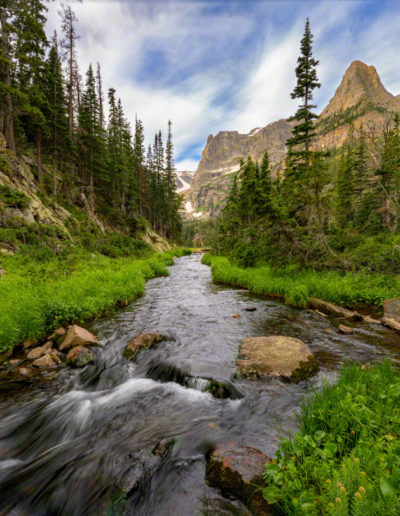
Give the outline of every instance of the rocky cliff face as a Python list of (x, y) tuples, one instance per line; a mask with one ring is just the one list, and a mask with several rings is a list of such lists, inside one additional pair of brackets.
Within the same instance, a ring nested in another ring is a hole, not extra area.
[[(231, 174), (239, 168), (238, 164), (240, 159), (246, 159), (249, 155), (255, 160), (260, 160), (265, 150), (268, 150), (271, 163), (277, 167), (282, 163), (286, 150), (285, 144), (291, 133), (292, 124), (283, 119), (261, 128), (254, 129), (248, 134), (241, 134), (236, 131), (221, 131), (215, 136), (209, 135), (190, 189), (185, 193), (195, 209), (199, 209), (211, 216), (216, 215), (224, 204), (231, 182)], [(318, 135), (315, 146), (324, 149), (342, 146), (347, 138), (351, 121), (356, 131), (362, 126), (366, 131), (379, 134), (391, 118), (393, 112), (400, 111), (400, 94), (396, 97), (385, 89), (375, 68), (354, 60), (346, 71), (333, 97), (322, 112), (316, 124)]]

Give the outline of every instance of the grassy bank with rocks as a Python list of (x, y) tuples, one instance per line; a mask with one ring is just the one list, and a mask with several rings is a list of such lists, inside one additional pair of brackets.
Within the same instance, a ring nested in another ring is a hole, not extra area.
[(115, 258), (97, 253), (89, 253), (80, 247), (71, 247), (68, 253), (37, 258), (28, 253), (19, 253), (12, 256), (1, 256), (2, 273), (0, 277), (0, 353), (4, 353), (28, 339), (35, 339), (39, 341), (57, 327), (74, 323), (82, 323), (97, 316), (106, 315), (119, 307), (127, 304), (143, 294), (146, 280), (156, 276), (169, 275), (166, 266), (173, 264), (173, 257), (191, 253), (188, 249), (177, 248), (163, 253), (155, 253), (146, 249), (129, 256), (124, 256)]
[(289, 267), (278, 269), (274, 269), (267, 265), (249, 268), (241, 268), (231, 263), (227, 258), (206, 253), (202, 258), (202, 263), (211, 266), (213, 282), (246, 288), (254, 294), (276, 297), (293, 306), (306, 307), (310, 298), (318, 298), (350, 309), (357, 308), (368, 309), (381, 312), (384, 300), (400, 296), (400, 276), (393, 274), (386, 274), (375, 272), (358, 271), (346, 272), (331, 270), (327, 271), (305, 270)]

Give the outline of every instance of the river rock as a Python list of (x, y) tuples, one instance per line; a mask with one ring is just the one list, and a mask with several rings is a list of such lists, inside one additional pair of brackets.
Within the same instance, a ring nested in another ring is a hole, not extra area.
[(400, 297), (395, 298), (384, 301), (384, 318), (387, 319), (391, 319), (396, 321), (400, 323)]
[(300, 381), (317, 371), (319, 368), (316, 360), (306, 345), (300, 340), (295, 338), (283, 336), (272, 336), (268, 337), (251, 337), (243, 339), (241, 342), (240, 350), (237, 362), (237, 371), (240, 376), (251, 378), (267, 379), (269, 377), (278, 377), (285, 380), (296, 381)]
[(391, 319), (384, 317), (381, 320), (381, 324), (395, 331), (400, 332), (400, 322), (396, 321), (395, 319)]
[(73, 367), (83, 367), (88, 364), (94, 362), (94, 356), (92, 352), (87, 348), (83, 346), (77, 346), (69, 350), (67, 357), (67, 364)]
[(137, 354), (143, 349), (148, 349), (161, 342), (167, 339), (165, 335), (154, 333), (142, 333), (137, 336), (129, 342), (124, 351), (124, 357), (132, 361), (136, 359)]
[(240, 315), (238, 314), (233, 314), (232, 317), (233, 318), (238, 319), (236, 318), (240, 318)]
[(49, 354), (46, 354), (41, 357), (33, 361), (32, 365), (35, 367), (42, 368), (49, 368), (54, 367), (57, 365), (56, 364)]
[(48, 338), (48, 340), (55, 340), (62, 336), (66, 335), (67, 331), (65, 328), (61, 327), (58, 327)]
[(35, 371), (30, 368), (24, 367), (22, 367), (18, 369), (18, 374), (23, 377), (29, 378), (35, 375)]
[(245, 307), (244, 310), (249, 312), (253, 312), (257, 310), (257, 308), (255, 307)]
[(253, 513), (262, 516), (266, 516), (272, 514), (269, 504), (263, 499), (261, 491), (256, 486), (263, 486), (263, 480), (262, 476), (265, 469), (265, 463), (271, 459), (255, 448), (237, 445), (234, 441), (225, 445), (218, 445), (210, 454), (207, 460), (206, 469), (206, 479), (208, 484), (219, 489), (224, 493), (235, 497), (243, 501), (251, 509)]
[(345, 335), (349, 335), (353, 334), (353, 328), (340, 324), (338, 327), (339, 334), (340, 333)]
[(95, 336), (85, 329), (77, 325), (73, 325), (69, 327), (66, 337), (60, 345), (60, 351), (65, 351), (77, 346), (83, 346), (94, 345), (99, 344)]
[(44, 355), (50, 350), (52, 346), (52, 342), (49, 341), (42, 346), (32, 349), (27, 355), (27, 359), (32, 360), (39, 358)]
[(376, 324), (380, 325), (381, 323), (381, 321), (372, 317), (368, 316), (363, 316), (363, 322), (370, 324)]
[(358, 321), (362, 321), (363, 317), (358, 313), (336, 305), (332, 303), (328, 302), (315, 298), (309, 298), (309, 305), (313, 308), (320, 311), (332, 316), (337, 317), (343, 317), (351, 320)]

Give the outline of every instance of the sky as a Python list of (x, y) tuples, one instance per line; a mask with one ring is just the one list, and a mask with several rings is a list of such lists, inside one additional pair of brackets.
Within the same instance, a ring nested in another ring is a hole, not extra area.
[[(356, 59), (375, 66), (385, 87), (393, 94), (400, 94), (400, 67), (398, 58), (400, 50), (400, 3), (396, 0), (294, 0), (85, 0), (81, 3), (71, 0), (71, 5), (78, 19), (77, 28), (80, 38), (78, 45), (78, 60), (83, 76), (90, 64), (100, 62), (105, 88), (114, 87), (122, 101), (126, 114), (133, 127), (136, 115), (143, 121), (147, 143), (152, 142), (156, 131), (166, 132), (168, 120), (172, 121), (177, 170), (195, 170), (208, 136), (223, 130), (236, 130), (243, 133), (294, 114), (298, 103), (289, 96), (296, 82), (294, 71), (307, 15), (314, 35), (314, 57), (319, 60), (318, 74), (322, 87), (314, 94), (319, 113), (333, 95), (347, 67)], [(60, 26), (61, 0), (48, 3), (47, 30), (49, 35)]]

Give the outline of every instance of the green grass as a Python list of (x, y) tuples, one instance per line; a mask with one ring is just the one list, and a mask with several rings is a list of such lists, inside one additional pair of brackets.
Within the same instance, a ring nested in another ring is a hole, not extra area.
[(287, 439), (282, 440), (275, 459), (266, 465), (263, 494), (276, 510), (277, 514), (294, 515), (387, 516), (400, 514), (400, 370), (386, 362), (369, 366), (348, 365), (343, 368), (335, 385), (325, 385), (322, 392), (313, 394), (301, 407), (299, 432)]
[(202, 259), (203, 264), (211, 266), (213, 280), (218, 283), (243, 287), (258, 295), (276, 296), (291, 305), (301, 307), (307, 306), (309, 298), (316, 297), (349, 308), (369, 308), (381, 310), (386, 299), (392, 298), (400, 295), (400, 276), (392, 274), (385, 274), (374, 272), (359, 271), (345, 272), (333, 270), (329, 271), (299, 270), (289, 267), (285, 269), (277, 270), (265, 265), (252, 268), (241, 268), (234, 265), (226, 258), (209, 254), (205, 254)]
[(132, 257), (111, 258), (100, 254), (91, 254), (78, 248), (71, 248), (69, 253), (61, 256), (47, 256), (42, 260), (23, 253), (1, 258), (1, 264), (6, 274), (0, 277), (0, 352), (4, 352), (28, 338), (42, 339), (58, 326), (77, 322), (81, 323), (96, 316), (108, 314), (117, 307), (128, 303), (143, 294), (146, 280), (154, 277), (169, 274), (165, 266), (173, 264), (173, 257), (191, 253), (186, 249), (177, 249), (160, 254), (150, 255), (148, 251), (144, 258)]

